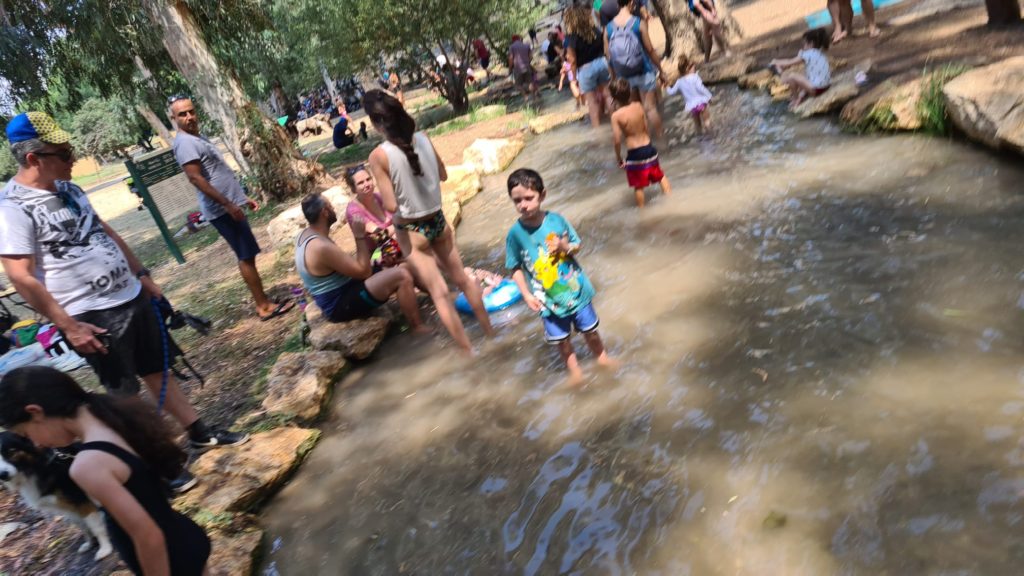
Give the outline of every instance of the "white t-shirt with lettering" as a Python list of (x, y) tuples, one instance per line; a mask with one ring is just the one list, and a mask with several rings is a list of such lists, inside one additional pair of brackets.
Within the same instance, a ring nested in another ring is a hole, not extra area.
[(35, 275), (67, 313), (74, 315), (89, 311), (109, 309), (134, 299), (141, 291), (141, 283), (131, 272), (125, 256), (119, 247), (103, 228), (85, 193), (74, 183), (57, 181), (58, 194), (20, 184), (11, 179), (0, 192), (0, 256), (35, 256)]

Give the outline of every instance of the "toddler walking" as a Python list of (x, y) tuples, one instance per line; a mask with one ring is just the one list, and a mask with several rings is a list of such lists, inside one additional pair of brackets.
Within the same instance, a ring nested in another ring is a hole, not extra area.
[(777, 74), (802, 62), (805, 64), (805, 74), (790, 72), (782, 75), (781, 81), (789, 85), (790, 93), (790, 109), (795, 108), (809, 96), (814, 97), (821, 95), (829, 89), (831, 80), (829, 61), (824, 53), (829, 47), (829, 35), (823, 27), (807, 31), (803, 35), (803, 49), (799, 51), (796, 57), (789, 59), (773, 59), (768, 66)]
[(519, 214), (519, 218), (509, 231), (506, 240), (506, 265), (530, 309), (540, 313), (544, 324), (546, 341), (556, 345), (569, 373), (568, 383), (573, 386), (582, 384), (583, 374), (570, 338), (573, 327), (581, 333), (600, 366), (613, 367), (618, 364), (609, 357), (597, 330), (599, 321), (592, 305), (595, 290), (575, 258), (580, 248), (580, 238), (569, 222), (557, 213), (545, 211), (541, 208), (546, 192), (541, 176), (536, 171), (524, 168), (514, 171), (509, 177), (507, 183), (509, 195)]
[[(632, 99), (632, 89), (626, 79), (618, 78), (611, 83), (610, 92), (618, 107), (611, 117), (612, 122), (615, 154), (618, 164), (625, 169), (629, 186), (634, 189), (637, 206), (642, 208), (645, 204), (645, 188), (654, 183), (660, 184), (662, 191), (666, 196), (671, 195), (670, 182), (661, 170), (657, 151), (651, 143), (644, 109), (641, 103)], [(621, 153), (621, 147), (624, 139), (627, 149), (627, 154), (624, 162)]]
[(711, 129), (708, 105), (713, 95), (704, 85), (696, 70), (696, 64), (684, 54), (678, 59), (678, 69), (680, 76), (673, 86), (669, 87), (667, 91), (669, 95), (681, 95), (685, 103), (685, 112), (691, 115), (696, 126), (698, 136)]

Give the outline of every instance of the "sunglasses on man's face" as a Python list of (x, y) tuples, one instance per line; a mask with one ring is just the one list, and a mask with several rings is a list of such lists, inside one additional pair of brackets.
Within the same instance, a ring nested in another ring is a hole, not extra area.
[(71, 161), (75, 155), (73, 148), (67, 148), (51, 152), (34, 152), (33, 155), (44, 157), (54, 157), (66, 163)]

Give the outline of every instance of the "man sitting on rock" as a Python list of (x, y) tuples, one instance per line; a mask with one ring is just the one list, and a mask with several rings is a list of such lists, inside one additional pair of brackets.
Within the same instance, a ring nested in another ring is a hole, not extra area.
[[(303, 213), (310, 225), (299, 234), (296, 243), (295, 260), (297, 269), (305, 287), (322, 311), (325, 318), (332, 322), (344, 322), (370, 316), (373, 310), (385, 304), (392, 294), (397, 294), (399, 305), (415, 333), (427, 332), (420, 318), (412, 274), (404, 263), (372, 274), (370, 253), (366, 242), (356, 242), (356, 254), (354, 258), (336, 245), (330, 238), (330, 227), (339, 220), (329, 200), (316, 192), (304, 198), (301, 205)], [(366, 222), (356, 217), (351, 223), (354, 238), (364, 238)]]

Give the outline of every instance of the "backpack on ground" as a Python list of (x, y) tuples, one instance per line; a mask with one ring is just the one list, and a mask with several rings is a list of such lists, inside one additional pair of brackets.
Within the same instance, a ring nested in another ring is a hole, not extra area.
[(639, 35), (633, 29), (637, 27), (639, 20), (633, 16), (624, 27), (617, 27), (614, 21), (608, 23), (609, 39), (609, 52), (611, 59), (611, 63), (617, 76), (626, 78), (643, 74), (645, 66), (644, 51)]

